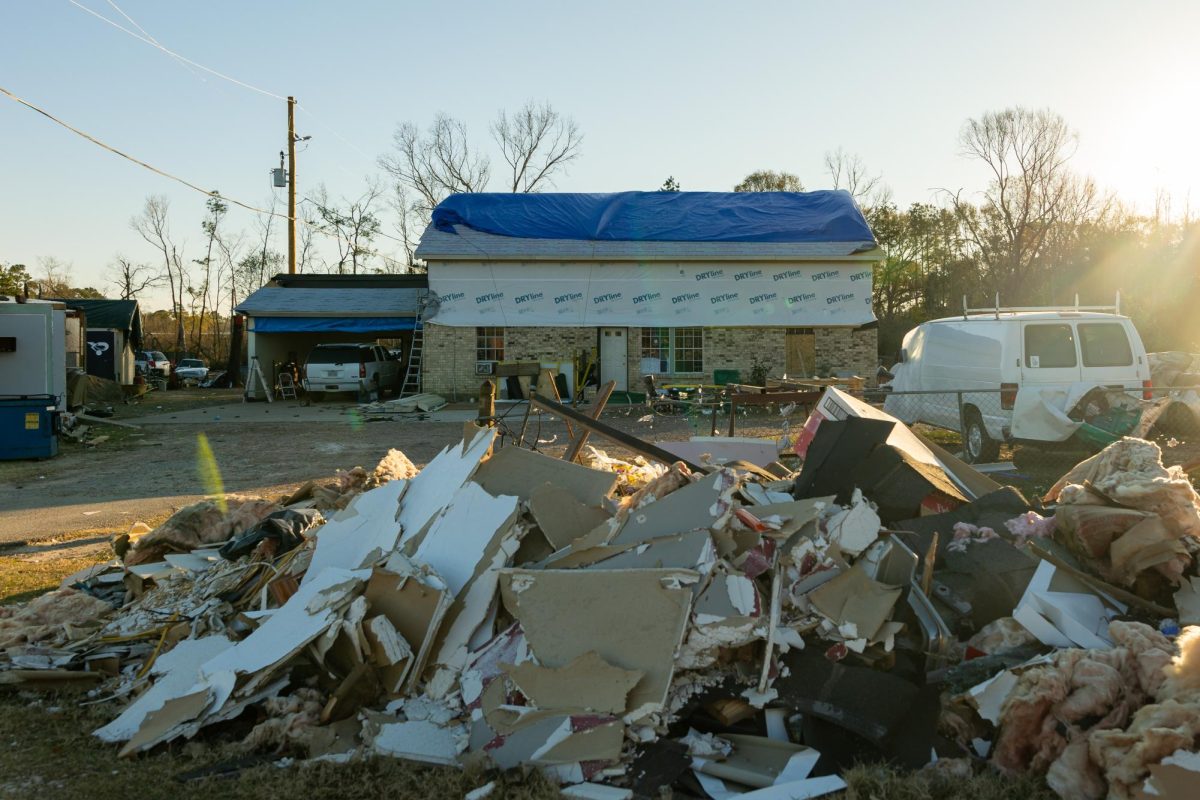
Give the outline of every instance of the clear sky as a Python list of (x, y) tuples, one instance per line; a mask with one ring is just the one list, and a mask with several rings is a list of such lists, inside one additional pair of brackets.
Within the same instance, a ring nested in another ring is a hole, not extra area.
[[(298, 159), (301, 193), (324, 181), (333, 195), (357, 194), (400, 120), (426, 124), (441, 110), (465, 122), (478, 145), (489, 146), (487, 126), (498, 110), (545, 99), (577, 120), (585, 136), (583, 155), (555, 185), (562, 192), (655, 189), (671, 174), (688, 190), (728, 190), (752, 169), (767, 168), (796, 172), (809, 188), (822, 188), (822, 154), (840, 146), (883, 175), (899, 203), (934, 200), (938, 188), (979, 190), (987, 176), (958, 153), (956, 137), (966, 118), (1015, 104), (1055, 109), (1081, 134), (1075, 166), (1143, 211), (1152, 208), (1156, 189), (1169, 190), (1179, 213), (1191, 192), (1200, 206), (1199, 3), (1110, 0), (828, 3), (739, 1), (459, 2), (223, 0), (114, 0), (121, 10), (168, 49), (269, 92), (299, 98), (298, 133), (314, 136)], [(255, 205), (270, 202), (269, 172), (285, 142), (286, 104), (186, 66), (62, 0), (0, 0), (0, 85), (120, 149), (179, 176)], [(116, 252), (148, 261), (153, 255), (127, 224), (151, 192), (171, 198), (175, 234), (198, 251), (203, 197), (109, 154), (0, 96), (0, 260), (35, 265), (39, 256), (56, 256), (74, 264), (74, 283), (98, 285)], [(134, 27), (106, 0), (76, 0), (128, 28)], [(233, 209), (228, 219), (234, 227), (252, 227), (252, 213)]]

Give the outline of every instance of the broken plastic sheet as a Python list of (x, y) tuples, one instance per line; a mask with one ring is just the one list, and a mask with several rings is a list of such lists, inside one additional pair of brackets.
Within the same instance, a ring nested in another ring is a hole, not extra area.
[(1083, 423), (1071, 419), (1067, 413), (1094, 385), (1076, 382), (1068, 385), (1043, 388), (1027, 386), (1017, 393), (1012, 415), (1011, 431), (1013, 438), (1050, 442), (1061, 442), (1071, 438)]

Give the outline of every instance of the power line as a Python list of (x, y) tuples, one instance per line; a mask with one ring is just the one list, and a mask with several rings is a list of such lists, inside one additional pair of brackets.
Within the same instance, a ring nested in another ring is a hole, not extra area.
[[(253, 212), (282, 219), (289, 219), (288, 215), (260, 208), (214, 191), (204, 189), (197, 185), (128, 154), (67, 123), (49, 112), (18, 96), (0, 85), (0, 93), (47, 118), (58, 125), (104, 149), (161, 176), (207, 196), (217, 198)], [(350, 239), (300, 218), (296, 218), (297, 223), (326, 236), (353, 244)], [(386, 234), (381, 231), (375, 235), (407, 245), (403, 240)]]
[(151, 46), (184, 63), (195, 67), (212, 75), (247, 89), (281, 101), (286, 101), (286, 97), (227, 75), (183, 56), (165, 47), (152, 38), (135, 32), (106, 17), (74, 0), (67, 1), (81, 10), (130, 36)]

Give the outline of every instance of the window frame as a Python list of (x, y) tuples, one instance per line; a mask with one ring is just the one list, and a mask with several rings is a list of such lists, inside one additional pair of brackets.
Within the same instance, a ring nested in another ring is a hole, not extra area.
[(500, 362), (504, 360), (505, 356), (506, 335), (504, 326), (476, 326), (476, 341), (475, 345), (477, 362)]
[[(1086, 368), (1113, 368), (1134, 366), (1135, 357), (1132, 345), (1126, 328), (1122, 323), (1116, 322), (1096, 321), (1094, 322), (1081, 322), (1076, 325), (1082, 366)], [(1120, 331), (1125, 347), (1125, 351), (1128, 355), (1128, 360), (1121, 363), (1089, 363), (1089, 354), (1084, 332), (1084, 328), (1102, 328), (1111, 327)]]
[[(1022, 336), (1023, 362), (1025, 369), (1078, 369), (1080, 364), (1079, 341), (1074, 325), (1069, 322), (1040, 322), (1023, 325)], [(1041, 363), (1041, 353), (1037, 354), (1040, 363), (1035, 367), (1031, 362), (1033, 355), (1030, 351), (1029, 332), (1035, 328), (1064, 328), (1068, 331), (1072, 347), (1072, 360), (1070, 364), (1060, 364), (1050, 365)]]
[[(704, 373), (704, 328), (700, 326), (689, 326), (677, 328), (656, 326), (657, 327), (642, 327), (639, 339), (639, 364), (648, 359), (656, 359), (660, 368), (650, 373), (660, 375), (692, 375)], [(683, 366), (698, 366), (698, 369), (680, 369), (681, 361)], [(680, 357), (681, 351), (688, 354), (684, 357)]]

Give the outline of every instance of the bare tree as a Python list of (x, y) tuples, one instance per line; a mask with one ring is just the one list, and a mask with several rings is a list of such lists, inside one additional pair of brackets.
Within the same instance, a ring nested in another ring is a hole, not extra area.
[(131, 226), (144, 240), (158, 251), (163, 260), (163, 272), (171, 294), (172, 310), (176, 325), (176, 337), (175, 346), (177, 355), (184, 352), (184, 324), (183, 317), (184, 307), (183, 296), (186, 290), (187, 274), (179, 249), (171, 237), (169, 223), (169, 201), (163, 195), (149, 195), (140, 215), (130, 219)]
[(396, 215), (395, 229), (402, 244), (405, 258), (405, 271), (413, 271), (417, 268), (415, 256), (415, 249), (421, 232), (414, 230), (414, 221), (420, 219), (419, 210), (415, 207), (414, 202), (407, 187), (402, 182), (396, 182), (393, 186), (393, 194), (390, 203)]
[(509, 192), (533, 193), (552, 183), (554, 174), (580, 155), (583, 138), (574, 119), (563, 116), (548, 103), (538, 104), (531, 100), (511, 115), (502, 110), (491, 127), (491, 132), (509, 169)]
[(338, 250), (337, 272), (342, 275), (349, 264), (351, 274), (357, 274), (377, 252), (371, 244), (381, 231), (381, 223), (372, 208), (382, 193), (382, 187), (375, 181), (369, 181), (363, 194), (353, 200), (343, 198), (341, 206), (330, 200), (323, 183), (310, 199), (320, 220), (319, 226), (335, 238)]
[(71, 277), (74, 268), (71, 264), (53, 256), (42, 256), (37, 258), (39, 274), (38, 278), (39, 296), (62, 298), (72, 296)]
[(953, 205), (968, 235), (988, 269), (992, 289), (1019, 296), (1033, 288), (1031, 281), (1058, 225), (1083, 219), (1110, 204), (1091, 180), (1079, 177), (1067, 165), (1076, 150), (1078, 137), (1061, 116), (1047, 109), (1036, 110), (1014, 107), (968, 120), (960, 135), (961, 154), (981, 161), (990, 171), (990, 181), (977, 208), (962, 198), (961, 192), (950, 195)]
[(423, 133), (412, 123), (399, 124), (393, 136), (395, 152), (381, 157), (378, 164), (395, 179), (416, 194), (418, 208), (427, 215), (442, 199), (453, 193), (482, 191), (490, 176), (490, 162), (486, 156), (472, 151), (468, 143), (465, 125), (444, 114), (439, 114), (429, 128)]
[(845, 189), (862, 205), (869, 208), (881, 207), (890, 201), (891, 191), (882, 181), (882, 176), (869, 174), (860, 156), (856, 154), (848, 154), (840, 147), (835, 151), (826, 152), (824, 159), (826, 170), (832, 181), (833, 189)]
[(122, 255), (118, 254), (109, 266), (110, 277), (109, 282), (119, 293), (122, 299), (138, 299), (139, 295), (147, 289), (161, 285), (164, 278), (155, 272), (153, 267), (144, 263), (136, 263)]
[(734, 192), (768, 192), (777, 191), (800, 192), (805, 190), (798, 176), (791, 173), (768, 170), (756, 170), (748, 175), (738, 184), (734, 188)]

